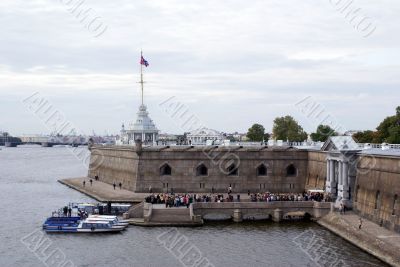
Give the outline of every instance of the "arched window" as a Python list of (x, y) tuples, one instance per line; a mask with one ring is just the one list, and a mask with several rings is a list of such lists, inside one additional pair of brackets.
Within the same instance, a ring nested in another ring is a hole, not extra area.
[(170, 166), (167, 164), (165, 164), (161, 166), (160, 171), (160, 175), (162, 176), (171, 175), (172, 171)]
[(398, 200), (398, 196), (397, 193), (394, 197), (393, 201), (392, 214), (392, 215), (396, 215), (397, 204)]
[(196, 169), (196, 176), (207, 176), (208, 174), (208, 169), (204, 164), (200, 164)]
[(380, 193), (379, 189), (376, 193), (375, 202), (375, 209), (378, 209), (380, 205), (379, 201), (380, 203)]
[(257, 176), (266, 176), (267, 174), (267, 169), (265, 165), (263, 164), (262, 164), (258, 166), (257, 169)]
[(231, 164), (227, 169), (228, 175), (231, 176), (237, 176), (238, 174), (238, 168), (235, 164)]
[(292, 164), (290, 164), (286, 169), (286, 175), (289, 176), (295, 176), (297, 175), (297, 171), (296, 167)]

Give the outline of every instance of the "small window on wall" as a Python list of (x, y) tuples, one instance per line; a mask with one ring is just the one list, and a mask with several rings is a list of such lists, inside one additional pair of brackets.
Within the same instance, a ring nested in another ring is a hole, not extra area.
[(393, 201), (392, 214), (392, 215), (396, 215), (396, 211), (398, 204), (398, 196), (397, 193), (394, 197)]
[(257, 167), (257, 176), (266, 176), (267, 174), (267, 169), (265, 165), (263, 164), (261, 164), (261, 165)]
[(203, 164), (199, 165), (196, 169), (196, 176), (207, 176), (208, 174), (208, 168)]
[(380, 205), (380, 192), (379, 189), (376, 193), (375, 202), (375, 209), (378, 209)]
[(227, 168), (228, 176), (237, 176), (238, 174), (238, 167), (234, 164), (232, 164)]
[(296, 167), (292, 164), (290, 164), (286, 169), (286, 175), (289, 176), (297, 176), (297, 171)]
[(160, 169), (160, 175), (163, 176), (171, 175), (172, 171), (170, 166), (168, 164), (164, 164)]

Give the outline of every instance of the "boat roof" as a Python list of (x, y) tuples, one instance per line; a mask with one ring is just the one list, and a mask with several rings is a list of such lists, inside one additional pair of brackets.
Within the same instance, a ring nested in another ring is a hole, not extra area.
[(81, 222), (83, 223), (87, 223), (94, 224), (94, 223), (99, 224), (97, 223), (104, 224), (108, 224), (111, 222), (107, 221), (102, 220), (104, 221), (91, 221), (85, 220)]
[(92, 214), (88, 216), (90, 217), (88, 218), (117, 218), (117, 216), (109, 215), (98, 215)]

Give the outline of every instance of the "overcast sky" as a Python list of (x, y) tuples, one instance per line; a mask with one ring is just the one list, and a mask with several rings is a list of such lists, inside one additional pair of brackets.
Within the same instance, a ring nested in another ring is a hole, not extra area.
[[(48, 127), (21, 102), (37, 91), (84, 133), (118, 133), (122, 122), (128, 123), (134, 120), (140, 103), (139, 60), (141, 47), (150, 65), (145, 71), (145, 101), (151, 117), (162, 132), (181, 133), (185, 128), (161, 107), (160, 103), (172, 97), (187, 107), (188, 112), (200, 120), (207, 127), (226, 132), (245, 132), (254, 123), (262, 123), (269, 132), (275, 117), (290, 114), (308, 131), (315, 130), (317, 122), (306, 117), (295, 104), (306, 97), (311, 97), (318, 103), (346, 129), (374, 129), (382, 119), (395, 113), (395, 107), (400, 104), (400, 43), (399, 26), (400, 2), (395, 0), (374, 1), (324, 0), (255, 0), (251, 1), (221, 0), (156, 0), (146, 1), (124, 0), (109, 1), (103, 0), (0, 0), (0, 130), (8, 130), (12, 135), (43, 133), (49, 133)], [(77, 13), (86, 11), (87, 17), (78, 17)], [(346, 12), (356, 11), (346, 17)]]

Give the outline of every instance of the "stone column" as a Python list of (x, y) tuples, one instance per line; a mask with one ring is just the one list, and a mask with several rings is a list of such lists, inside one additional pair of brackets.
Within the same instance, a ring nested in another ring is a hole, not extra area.
[(343, 163), (342, 161), (338, 161), (338, 184), (341, 185), (343, 184)]
[(337, 192), (337, 185), (336, 187), (337, 179), (335, 174), (336, 170), (335, 166), (337, 163), (337, 161), (332, 159), (329, 162), (330, 182), (329, 180), (329, 190), (328, 192), (332, 194), (334, 196), (336, 196)]
[(278, 208), (279, 209), (275, 209), (273, 215), (273, 220), (274, 222), (278, 222), (282, 221), (283, 217), (283, 210), (282, 210)]
[(236, 222), (242, 222), (243, 219), (241, 210), (239, 209), (235, 209), (233, 212), (233, 221)]
[(336, 163), (332, 160), (330, 160), (329, 163), (330, 167), (329, 165), (330, 173), (330, 182), (335, 182), (335, 170), (334, 163)]
[(328, 158), (327, 163), (326, 167), (327, 165), (327, 169), (326, 172), (327, 170), (326, 182), (329, 182), (330, 180), (330, 161)]
[(350, 186), (349, 185), (349, 180), (348, 182), (349, 177), (348, 172), (348, 162), (344, 162), (343, 165), (342, 173), (343, 181), (343, 185), (346, 187)]

